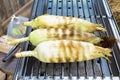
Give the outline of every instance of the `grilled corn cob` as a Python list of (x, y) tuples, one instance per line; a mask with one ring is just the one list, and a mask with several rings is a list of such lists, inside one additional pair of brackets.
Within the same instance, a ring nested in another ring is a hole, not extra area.
[(91, 33), (85, 32), (79, 32), (74, 30), (62, 29), (56, 29), (52, 28), (50, 29), (38, 29), (31, 32), (29, 36), (24, 38), (18, 39), (14, 39), (9, 43), (14, 44), (16, 44), (21, 42), (28, 41), (29, 40), (32, 44), (36, 46), (37, 45), (41, 42), (43, 41), (52, 40), (63, 40), (61, 39), (68, 40), (74, 40), (85, 41), (90, 42), (96, 44), (100, 42), (101, 40), (102, 42), (102, 39), (98, 37)]
[(86, 32), (92, 32), (97, 30), (100, 31), (106, 31), (106, 29), (101, 27), (103, 25), (99, 24), (96, 24), (89, 22), (88, 21), (77, 18), (69, 17), (62, 16), (48, 15), (42, 15), (29, 22), (25, 22), (24, 21), (23, 26), (30, 26), (35, 29), (36, 28), (62, 28), (73, 29)]
[(17, 58), (29, 56), (32, 56), (43, 62), (50, 63), (58, 63), (73, 62), (77, 62), (89, 60), (103, 57), (104, 58), (108, 60), (109, 60), (107, 56), (111, 56), (110, 51), (111, 53), (111, 50), (107, 48), (104, 48), (96, 46), (91, 43), (78, 41), (64, 40), (59, 40), (55, 41), (49, 41), (43, 42), (38, 45), (37, 46), (33, 51), (25, 51), (18, 53), (15, 54), (15, 55)]

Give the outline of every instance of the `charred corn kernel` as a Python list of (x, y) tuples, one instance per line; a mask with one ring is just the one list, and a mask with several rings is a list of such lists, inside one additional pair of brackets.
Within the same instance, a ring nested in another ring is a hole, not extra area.
[(70, 17), (60, 16), (50, 15), (46, 14), (48, 15), (42, 15), (38, 17), (33, 20), (28, 22), (24, 22), (23, 25), (24, 26), (30, 26), (35, 29), (36, 28), (62, 28), (73, 29), (86, 32), (101, 31), (106, 31), (106, 29), (102, 27), (101, 26), (103, 25), (99, 24), (92, 23), (86, 20), (78, 19), (80, 18)]
[(9, 43), (13, 44), (22, 43), (20, 42), (28, 41), (29, 40), (32, 44), (36, 46), (37, 45), (41, 42), (51, 40), (63, 40), (61, 39), (66, 40), (72, 40), (85, 41), (90, 42), (96, 44), (100, 42), (101, 40), (102, 42), (102, 39), (98, 37), (91, 33), (85, 32), (79, 32), (74, 30), (62, 29), (56, 29), (52, 28), (50, 29), (39, 29), (32, 31), (28, 37), (18, 39), (14, 39)]
[(15, 54), (15, 55), (17, 58), (29, 56), (32, 56), (43, 62), (50, 63), (58, 63), (73, 62), (77, 62), (89, 60), (99, 58), (104, 58), (108, 60), (109, 60), (108, 57), (109, 56), (111, 56), (110, 51), (111, 53), (111, 50), (107, 48), (103, 48), (98, 46), (96, 46), (91, 43), (78, 41), (64, 40), (59, 40), (55, 41), (49, 41), (43, 42), (38, 45), (37, 46), (33, 51), (26, 51), (18, 53)]

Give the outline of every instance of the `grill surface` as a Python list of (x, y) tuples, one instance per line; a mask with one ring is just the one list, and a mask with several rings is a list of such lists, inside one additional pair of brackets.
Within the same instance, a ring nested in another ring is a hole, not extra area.
[[(82, 62), (69, 63), (53, 64), (47, 63), (43, 63), (32, 57), (22, 58), (18, 60), (18, 65), (16, 66), (16, 70), (14, 76), (14, 80), (44, 80), (42, 79), (49, 80), (67, 80), (74, 79), (72, 80), (80, 79), (84, 80), (85, 79), (90, 79), (90, 80), (94, 79), (99, 80), (103, 79), (108, 80), (120, 80), (120, 43), (116, 43), (112, 49), (112, 53), (113, 57), (110, 58), (111, 62), (112, 63), (109, 63), (105, 60), (102, 58), (88, 61)], [(109, 36), (114, 37), (118, 39), (120, 38), (120, 33), (118, 32), (118, 28), (111, 12), (108, 4), (107, 0), (34, 0), (33, 7), (30, 19), (31, 20), (40, 15), (48, 13), (49, 14), (57, 15), (70, 16), (76, 17), (87, 20), (94, 23), (101, 23), (107, 29), (107, 33), (95, 32), (96, 35), (101, 36)], [(32, 50), (34, 47), (29, 44), (27, 42), (23, 44), (23, 51), (26, 50)], [(31, 29), (29, 26), (27, 29), (26, 36), (28, 36), (31, 31)]]

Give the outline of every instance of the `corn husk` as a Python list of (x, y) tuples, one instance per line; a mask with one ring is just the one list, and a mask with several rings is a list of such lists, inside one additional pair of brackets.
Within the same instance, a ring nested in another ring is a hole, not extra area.
[(52, 15), (50, 15), (46, 14), (48, 15), (43, 15), (39, 16), (31, 21), (22, 23), (23, 26), (30, 26), (34, 29), (43, 28), (61, 28), (72, 29), (85, 32), (90, 32), (99, 31), (103, 31), (103, 32), (107, 30), (101, 26), (103, 25), (99, 24), (97, 24), (89, 22), (89, 21), (73, 17), (58, 16)]
[(43, 62), (48, 63), (60, 63), (73, 62), (77, 62), (89, 60), (99, 58), (104, 58), (108, 60), (109, 60), (108, 57), (109, 56), (113, 56), (110, 54), (111, 50), (107, 48), (103, 48), (98, 46), (96, 46), (91, 43), (78, 41), (64, 40), (58, 40), (56, 41), (48, 41), (40, 43), (33, 51), (25, 51), (18, 53), (17, 53), (14, 55), (18, 58), (23, 57), (32, 56)]
[(99, 43), (99, 42), (103, 40), (99, 37), (98, 37), (91, 33), (85, 32), (79, 32), (74, 30), (64, 29), (65, 30), (61, 29), (57, 29), (51, 28), (53, 29), (39, 29), (32, 31), (28, 37), (18, 39), (14, 39), (8, 42), (12, 44), (16, 44), (26, 41), (30, 41), (33, 45), (37, 46), (39, 43), (50, 40), (71, 40), (84, 41), (89, 42), (95, 44)]

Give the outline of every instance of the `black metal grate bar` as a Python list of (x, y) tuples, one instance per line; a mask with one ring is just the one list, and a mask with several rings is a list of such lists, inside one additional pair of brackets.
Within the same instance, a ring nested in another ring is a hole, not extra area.
[(53, 64), (53, 80), (55, 76), (55, 64)]
[(96, 75), (97, 77), (94, 66), (95, 65), (94, 62), (95, 64), (94, 60), (91, 61), (93, 73), (93, 78), (96, 79)]
[(77, 79), (80, 79), (80, 72), (79, 69), (80, 71), (79, 66), (79, 62), (77, 62)]
[[(43, 63), (32, 57), (22, 58), (18, 60), (18, 64), (20, 64), (16, 66), (16, 71), (14, 76), (14, 80), (20, 79), (25, 80), (44, 80), (42, 79), (48, 80), (52, 79), (53, 80), (74, 80), (78, 79), (85, 80), (83, 79), (98, 80), (103, 80), (101, 79), (108, 80), (120, 80), (120, 58), (119, 60), (120, 54), (120, 47), (119, 43), (116, 43), (112, 49), (112, 53), (113, 57), (110, 58), (111, 63), (102, 58), (97, 59), (88, 61), (81, 62), (67, 63), (54, 64), (52, 63)], [(120, 33), (119, 32), (115, 21), (110, 10), (107, 0), (34, 0), (33, 8), (32, 11), (31, 15), (30, 20), (34, 18), (43, 14), (48, 14), (66, 16), (71, 16), (76, 17), (90, 21), (90, 22), (103, 24), (103, 28), (104, 26), (107, 30), (108, 31), (104, 33), (102, 32), (93, 32), (98, 36), (109, 36), (114, 37), (118, 39), (120, 37)], [(27, 43), (26, 43), (22, 46), (27, 48), (25, 49), (23, 49), (23, 51), (29, 49), (27, 50), (31, 50), (35, 47), (33, 47)], [(28, 36), (31, 30), (31, 28), (29, 28), (28, 27), (26, 36)]]

